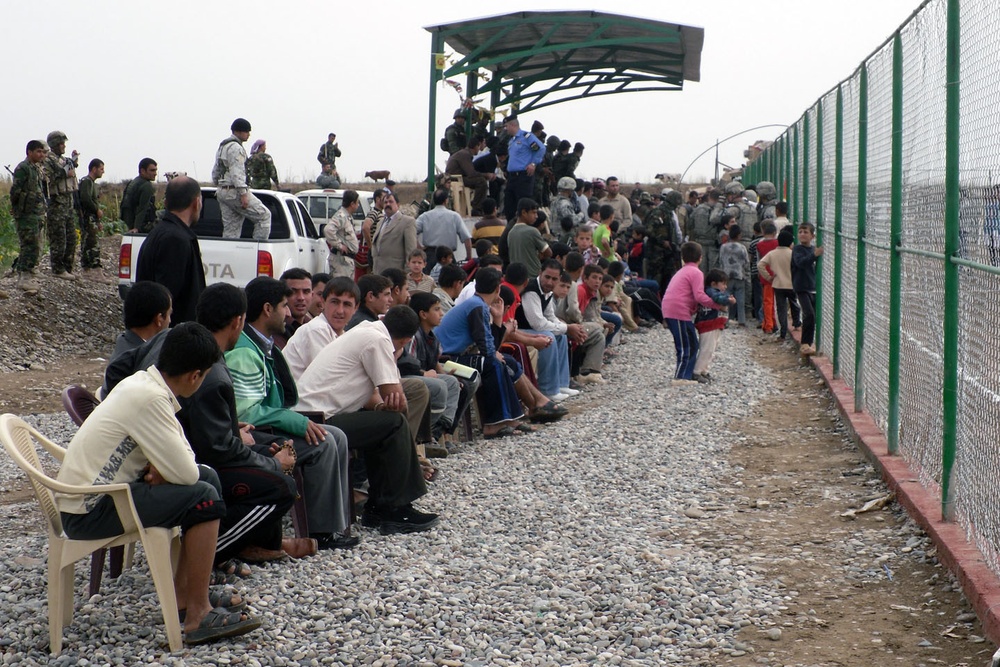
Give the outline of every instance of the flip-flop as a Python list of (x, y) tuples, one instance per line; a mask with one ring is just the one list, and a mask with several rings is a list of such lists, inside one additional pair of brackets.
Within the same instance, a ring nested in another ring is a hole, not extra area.
[(240, 578), (246, 578), (252, 575), (252, 570), (246, 563), (239, 559), (235, 558), (231, 558), (215, 566), (216, 570), (228, 575), (234, 575)]
[[(209, 589), (209, 602), (213, 608), (224, 608), (232, 612), (245, 610), (247, 606), (245, 599), (236, 604), (232, 604), (233, 597), (240, 594), (234, 591), (220, 590), (215, 590)], [(178, 612), (180, 621), (184, 622), (186, 615), (186, 609), (180, 609)]]
[(508, 426), (504, 426), (496, 432), (492, 434), (488, 435), (483, 435), (486, 440), (502, 438), (512, 436), (516, 434), (515, 428)]
[(240, 611), (231, 611), (221, 607), (210, 610), (197, 629), (185, 633), (184, 642), (188, 645), (198, 645), (226, 638), (245, 634), (260, 627), (263, 622), (259, 619), (248, 615), (244, 620), (244, 613)]

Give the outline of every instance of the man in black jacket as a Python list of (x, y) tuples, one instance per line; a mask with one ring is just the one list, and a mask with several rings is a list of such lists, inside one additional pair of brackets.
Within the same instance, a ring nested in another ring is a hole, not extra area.
[(201, 190), (197, 181), (188, 177), (178, 177), (168, 183), (165, 195), (166, 214), (147, 237), (140, 248), (136, 266), (135, 280), (151, 280), (165, 286), (171, 293), (173, 305), (171, 326), (187, 321), (194, 321), (198, 299), (206, 284), (198, 238), (191, 228), (199, 219), (202, 208)]
[[(286, 552), (294, 558), (316, 552), (315, 540), (282, 538), (281, 521), (296, 497), (296, 487), (291, 473), (297, 461), (294, 453), (282, 447), (282, 439), (255, 447), (248, 428), (241, 429), (237, 419), (235, 397), (231, 377), (224, 361), (220, 359), (212, 366), (199, 390), (190, 397), (179, 399), (182, 407), (178, 417), (199, 463), (210, 466), (218, 472), (227, 511), (220, 527), (217, 549), (217, 564), (235, 555), (252, 562), (282, 558)], [(222, 350), (232, 349), (243, 328), (247, 305), (243, 290), (220, 282), (203, 291), (197, 307), (198, 322), (210, 330)]]

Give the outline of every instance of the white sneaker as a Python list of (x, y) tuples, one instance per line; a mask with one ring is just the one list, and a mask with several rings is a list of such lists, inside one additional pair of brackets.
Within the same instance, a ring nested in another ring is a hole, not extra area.
[(547, 397), (553, 402), (558, 403), (568, 398), (568, 395), (563, 393), (558, 393)]
[(570, 397), (576, 396), (580, 394), (580, 391), (567, 387), (563, 387), (559, 389), (559, 393), (564, 394)]

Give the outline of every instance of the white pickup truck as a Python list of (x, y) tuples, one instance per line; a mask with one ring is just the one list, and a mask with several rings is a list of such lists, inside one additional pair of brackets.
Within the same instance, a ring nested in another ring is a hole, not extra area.
[[(223, 239), (221, 214), (215, 187), (203, 187), (202, 191), (204, 204), (200, 219), (193, 229), (198, 235), (207, 283), (224, 282), (242, 287), (257, 276), (279, 277), (288, 268), (299, 267), (313, 273), (326, 272), (329, 252), (321, 232), (300, 200), (292, 194), (265, 190), (252, 191), (272, 213), (271, 233), (267, 242), (252, 239), (252, 223), (245, 221), (240, 239)], [(146, 234), (127, 233), (123, 235), (119, 258), (119, 293), (123, 298), (132, 284), (139, 252)]]

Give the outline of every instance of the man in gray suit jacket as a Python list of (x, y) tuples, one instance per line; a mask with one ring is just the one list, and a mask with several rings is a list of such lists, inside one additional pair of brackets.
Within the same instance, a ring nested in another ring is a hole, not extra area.
[(372, 241), (372, 272), (378, 274), (388, 268), (396, 268), (406, 272), (409, 255), (417, 246), (416, 222), (414, 218), (400, 213), (398, 202), (393, 194), (387, 193), (384, 200), (384, 217), (375, 230)]

